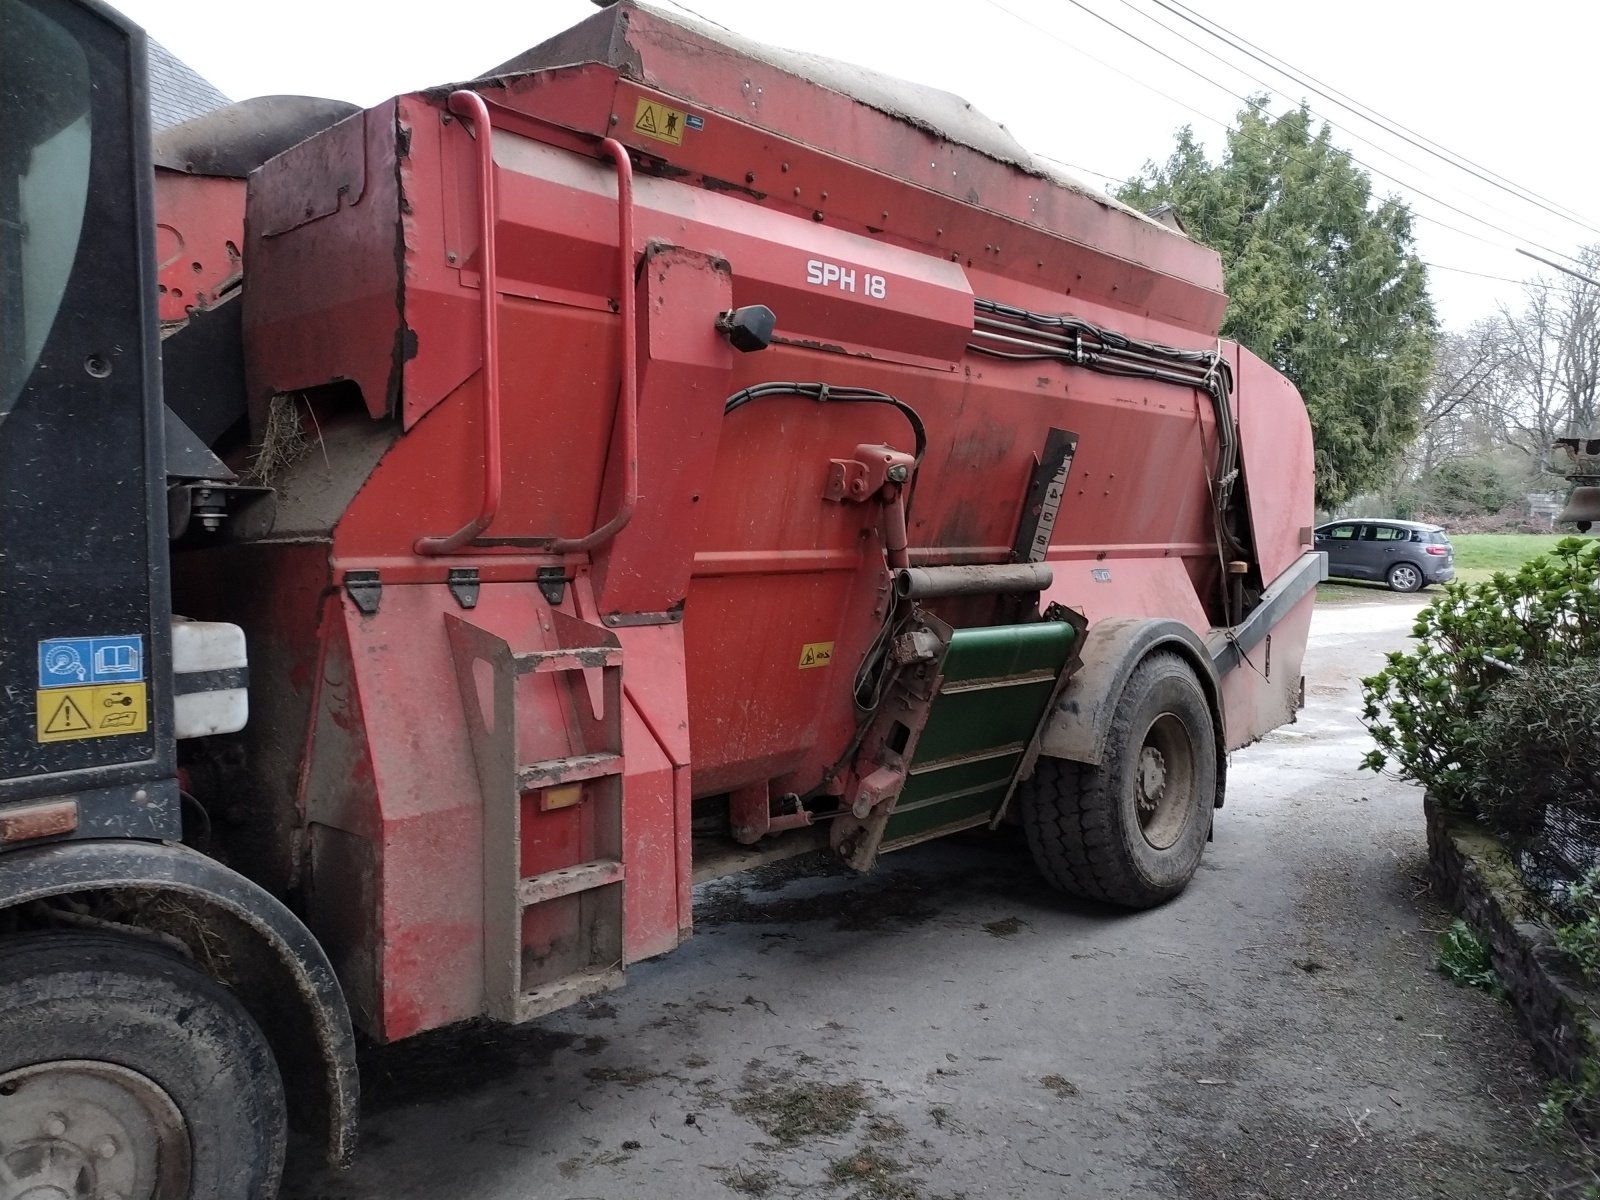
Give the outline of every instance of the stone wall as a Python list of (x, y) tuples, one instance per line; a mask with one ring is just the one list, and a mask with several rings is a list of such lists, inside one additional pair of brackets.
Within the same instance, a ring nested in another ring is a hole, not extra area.
[(1590, 1059), (1600, 1065), (1600, 990), (1581, 982), (1547, 929), (1533, 918), (1537, 910), (1502, 843), (1476, 826), (1444, 814), (1430, 799), (1426, 803), (1429, 850), (1434, 880), (1444, 903), (1473, 927), (1490, 946), (1493, 964), (1540, 1064), (1549, 1074), (1578, 1083)]

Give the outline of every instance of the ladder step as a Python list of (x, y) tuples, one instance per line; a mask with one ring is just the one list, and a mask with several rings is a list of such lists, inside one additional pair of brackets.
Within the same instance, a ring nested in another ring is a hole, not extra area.
[(597, 753), (543, 760), (519, 767), (517, 774), (519, 793), (579, 781), (623, 774), (623, 757), (617, 754)]
[(512, 658), (518, 674), (575, 671), (602, 668), (614, 668), (622, 666), (622, 650), (618, 647), (594, 646), (596, 647), (562, 648), (540, 651), (513, 652)]
[(582, 972), (522, 993), (514, 999), (512, 1020), (518, 1023), (532, 1019), (571, 1005), (589, 996), (619, 987), (624, 983), (624, 970), (619, 966)]
[(520, 905), (525, 907), (621, 881), (624, 875), (623, 863), (612, 860), (601, 860), (549, 871), (523, 879), (517, 884), (517, 897)]

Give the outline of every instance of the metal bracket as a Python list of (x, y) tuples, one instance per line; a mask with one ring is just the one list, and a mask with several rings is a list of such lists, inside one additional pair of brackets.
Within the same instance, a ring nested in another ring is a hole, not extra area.
[(547, 602), (553, 606), (563, 603), (566, 586), (570, 581), (560, 566), (540, 566), (536, 573), (536, 584)]
[(604, 614), (601, 619), (604, 626), (612, 628), (636, 626), (672, 624), (683, 621), (685, 601), (681, 598), (668, 609), (659, 612), (613, 613)]
[(351, 570), (344, 573), (344, 585), (347, 592), (361, 613), (365, 615), (375, 615), (379, 610), (382, 592), (382, 585), (379, 572), (375, 570)]
[(479, 571), (475, 568), (453, 568), (448, 571), (447, 585), (459, 605), (464, 609), (473, 609), (478, 601), (480, 582)]
[[(185, 480), (169, 481), (167, 493), (169, 540), (176, 541), (195, 530), (202, 530), (207, 534), (216, 534), (227, 525), (230, 533), (265, 532), (272, 524), (274, 489), (210, 480)], [(247, 531), (237, 528), (239, 518), (248, 513), (253, 513), (259, 508), (266, 509)]]

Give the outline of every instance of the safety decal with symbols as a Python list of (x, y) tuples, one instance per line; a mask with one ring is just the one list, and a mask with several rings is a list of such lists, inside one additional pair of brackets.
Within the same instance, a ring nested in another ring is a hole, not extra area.
[(674, 108), (652, 99), (641, 97), (637, 100), (633, 128), (635, 133), (675, 145), (682, 145), (685, 130), (700, 130), (704, 128), (704, 118)]
[(811, 643), (802, 646), (798, 669), (806, 669), (824, 667), (830, 664), (833, 654), (834, 644), (831, 640), (827, 642)]
[(45, 743), (142, 733), (148, 730), (148, 704), (144, 639), (142, 635), (45, 639), (38, 643), (38, 689), (36, 693), (36, 742)]
[(148, 729), (146, 684), (140, 683), (40, 690), (37, 694), (36, 741), (44, 743), (142, 733)]

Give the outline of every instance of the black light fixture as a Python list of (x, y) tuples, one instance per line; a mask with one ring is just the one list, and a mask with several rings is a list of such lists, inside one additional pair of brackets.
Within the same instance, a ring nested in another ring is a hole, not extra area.
[(1566, 452), (1570, 460), (1571, 469), (1565, 477), (1575, 485), (1562, 511), (1555, 520), (1561, 523), (1575, 523), (1579, 532), (1587, 533), (1593, 524), (1600, 523), (1600, 438), (1557, 438), (1554, 445)]

